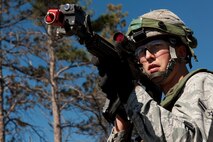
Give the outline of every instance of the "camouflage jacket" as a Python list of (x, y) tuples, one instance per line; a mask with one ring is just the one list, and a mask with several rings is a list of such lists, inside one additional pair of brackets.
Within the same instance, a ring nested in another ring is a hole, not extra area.
[[(150, 97), (142, 86), (136, 86), (134, 91), (130, 96), (125, 107), (128, 115), (134, 126), (137, 130), (141, 138), (146, 142), (157, 142), (161, 141), (172, 142), (188, 141), (199, 142), (207, 142), (213, 141), (213, 126), (212, 122), (213, 118), (213, 74), (208, 72), (201, 72), (196, 73), (187, 80), (183, 88), (179, 94), (179, 98), (175, 101), (174, 105), (170, 111), (159, 105)], [(122, 138), (122, 135), (125, 135), (123, 130), (121, 134), (112, 132), (107, 142), (120, 142)], [(122, 140), (123, 142), (126, 140)]]

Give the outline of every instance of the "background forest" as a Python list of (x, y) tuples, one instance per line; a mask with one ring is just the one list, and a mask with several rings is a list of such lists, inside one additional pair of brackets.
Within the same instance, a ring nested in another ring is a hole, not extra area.
[(0, 99), (1, 103), (0, 110), (0, 142), (25, 142), (46, 142), (91, 141), (105, 141), (109, 132), (109, 124), (107, 124), (101, 113), (105, 97), (98, 88), (97, 77), (97, 70), (90, 62), (91, 55), (86, 51), (85, 47), (80, 45), (75, 37), (65, 37), (61, 39), (57, 39), (47, 34), (47, 26), (44, 22), (44, 17), (48, 9), (53, 7), (58, 8), (59, 4), (72, 3), (76, 3), (82, 6), (87, 13), (91, 15), (93, 27), (95, 31), (110, 41), (113, 34), (119, 27), (120, 31), (125, 26), (125, 22), (124, 18), (127, 14), (122, 12), (122, 6), (109, 4), (106, 9), (107, 12), (100, 15), (94, 19), (93, 17), (94, 9), (87, 9), (93, 1), (64, 0), (60, 1), (54, 0), (49, 1), (37, 0), (30, 1), (28, 0), (3, 0), (1, 3), (1, 30), (0, 69)]

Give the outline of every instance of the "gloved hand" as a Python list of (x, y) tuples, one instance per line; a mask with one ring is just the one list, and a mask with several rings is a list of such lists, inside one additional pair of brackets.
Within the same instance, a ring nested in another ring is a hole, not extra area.
[(114, 124), (116, 116), (118, 115), (119, 116), (123, 119), (127, 121), (127, 115), (125, 109), (118, 98), (114, 101), (112, 101), (106, 98), (105, 104), (103, 108), (103, 115), (108, 122)]
[(92, 62), (97, 68), (99, 72), (100, 80), (100, 84), (99, 82), (100, 87), (105, 94), (106, 94), (108, 99), (112, 101), (117, 99), (118, 96), (119, 98), (122, 103), (126, 103), (127, 100), (134, 87), (134, 83), (132, 81), (132, 75), (128, 64), (123, 62), (117, 61), (113, 61), (109, 59), (104, 60), (100, 60), (100, 59), (94, 56), (93, 55)]
[(116, 115), (118, 115), (124, 119), (125, 120), (127, 120), (127, 116), (124, 107), (123, 108), (123, 103), (125, 103), (129, 96), (133, 88), (133, 85), (131, 81), (131, 75), (123, 64), (111, 63), (113, 62), (110, 63), (106, 61), (100, 61), (95, 55), (92, 59), (92, 63), (96, 66), (99, 72), (100, 80), (101, 80), (99, 83), (100, 87), (104, 93), (105, 93), (107, 98), (105, 104), (103, 108), (103, 114), (105, 118), (108, 122), (113, 123), (115, 119)]

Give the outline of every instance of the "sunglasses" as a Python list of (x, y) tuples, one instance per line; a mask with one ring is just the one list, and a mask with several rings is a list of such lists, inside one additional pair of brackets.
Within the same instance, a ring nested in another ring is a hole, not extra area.
[(138, 47), (137, 48), (135, 52), (135, 56), (138, 58), (145, 57), (146, 55), (146, 51), (148, 50), (151, 54), (156, 55), (161, 49), (165, 49), (166, 47), (168, 50), (169, 43), (163, 40), (153, 40), (145, 44)]

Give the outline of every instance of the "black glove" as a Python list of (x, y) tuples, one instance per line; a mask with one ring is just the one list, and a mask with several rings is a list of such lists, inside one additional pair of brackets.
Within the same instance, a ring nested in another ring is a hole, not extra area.
[(123, 103), (125, 103), (129, 96), (133, 88), (133, 85), (131, 81), (131, 76), (130, 72), (127, 72), (128, 68), (124, 66), (126, 64), (121, 64), (119, 61), (118, 63), (114, 62), (104, 61), (98, 59), (97, 57), (93, 56), (92, 61), (92, 62), (97, 68), (99, 72), (100, 80), (99, 84), (101, 89), (105, 93), (107, 98), (106, 99), (105, 105), (103, 108), (103, 115), (108, 122), (113, 123), (114, 123), (115, 117), (117, 114), (125, 120), (127, 120), (127, 117), (126, 112), (123, 106)]
[(114, 124), (115, 119), (116, 115), (118, 115), (122, 118), (127, 121), (127, 115), (125, 109), (121, 103), (118, 97), (117, 100), (113, 101), (113, 102), (106, 98), (105, 104), (103, 108), (103, 115), (106, 120), (111, 123)]
[(126, 63), (119, 61), (114, 61), (109, 59), (103, 60), (100, 59), (94, 56), (93, 55), (92, 62), (97, 68), (99, 72), (100, 80), (100, 84), (99, 82), (100, 87), (105, 94), (106, 94), (108, 99), (112, 101), (117, 99), (117, 97), (119, 98), (122, 103), (126, 103), (126, 102), (134, 87), (134, 84), (132, 80), (132, 76), (128, 63)]

